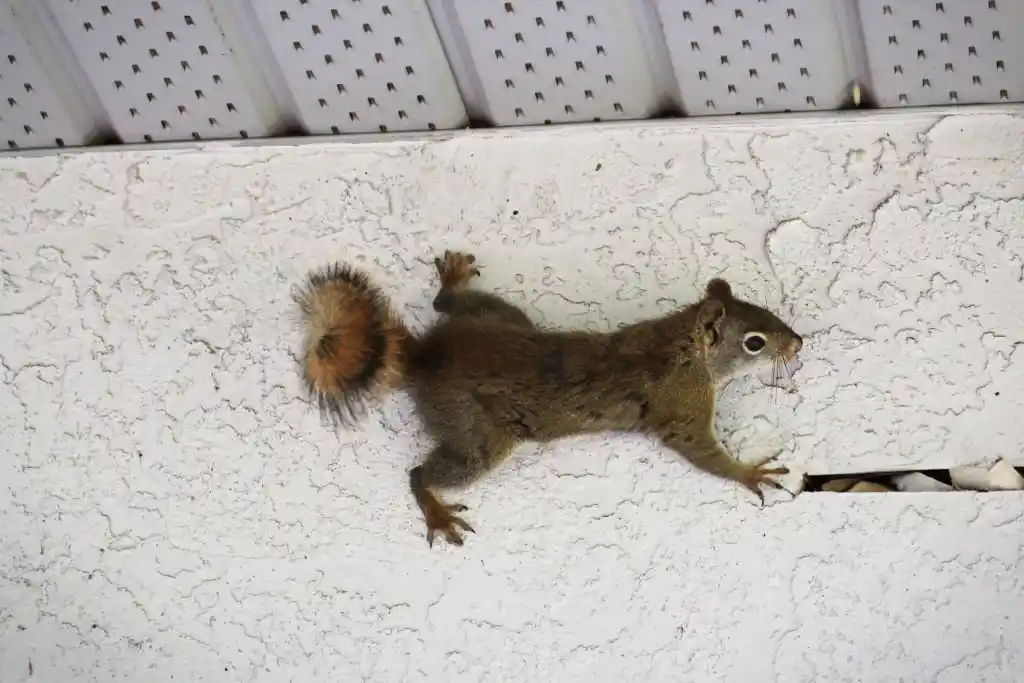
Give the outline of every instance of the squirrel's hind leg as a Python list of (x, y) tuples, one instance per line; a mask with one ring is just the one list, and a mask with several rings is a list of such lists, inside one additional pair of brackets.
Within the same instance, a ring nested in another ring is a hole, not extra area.
[(443, 442), (433, 449), (423, 464), (412, 469), (409, 474), (410, 488), (415, 500), (423, 515), (427, 528), (427, 541), (432, 546), (435, 535), (440, 532), (451, 545), (463, 546), (463, 539), (459, 529), (475, 533), (474, 529), (464, 520), (454, 514), (468, 510), (467, 506), (460, 504), (447, 504), (433, 493), (432, 488), (453, 488), (467, 485), (504, 460), (515, 444), (511, 441), (490, 444), (491, 450), (479, 449), (480, 457), (474, 457), (451, 445)]
[(476, 258), (471, 254), (446, 251), (443, 257), (436, 258), (435, 263), (441, 282), (441, 287), (433, 302), (434, 311), (454, 316), (492, 316), (508, 323), (529, 327), (533, 327), (533, 323), (521, 309), (493, 294), (469, 290), (467, 287), (472, 278), (479, 275), (479, 271), (474, 265)]

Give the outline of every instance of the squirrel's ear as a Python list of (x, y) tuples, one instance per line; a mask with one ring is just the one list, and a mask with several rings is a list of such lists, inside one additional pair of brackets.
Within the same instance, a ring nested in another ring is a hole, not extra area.
[(720, 322), (725, 315), (725, 306), (723, 302), (716, 298), (707, 298), (701, 304), (698, 314), (698, 325), (704, 330), (717, 329)]
[(723, 279), (719, 278), (714, 278), (708, 282), (706, 289), (706, 294), (722, 301), (727, 301), (732, 298), (731, 286)]

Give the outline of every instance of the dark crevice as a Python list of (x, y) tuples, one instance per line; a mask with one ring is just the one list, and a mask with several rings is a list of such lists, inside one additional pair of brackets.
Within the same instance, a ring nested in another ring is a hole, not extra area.
[[(868, 471), (827, 474), (805, 474), (803, 491), (809, 493), (821, 492), (844, 493), (871, 492), (881, 492), (880, 486), (892, 492), (900, 492), (896, 480), (908, 474), (920, 474), (930, 478), (942, 485), (953, 487), (953, 491), (967, 490), (978, 491), (978, 488), (956, 488), (950, 468), (941, 468), (937, 469), (919, 469)], [(1024, 476), (1024, 466), (1017, 466), (1013, 468), (1019, 475)], [(1004, 490), (994, 490), (991, 492), (1009, 492)]]

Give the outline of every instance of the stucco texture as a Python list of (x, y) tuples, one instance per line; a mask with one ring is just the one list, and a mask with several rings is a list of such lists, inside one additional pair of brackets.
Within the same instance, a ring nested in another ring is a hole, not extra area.
[(406, 396), (390, 396), (353, 431), (330, 430), (307, 402), (296, 371), (302, 336), (290, 290), (309, 270), (339, 258), (363, 265), (384, 285), (414, 328), (432, 321), (433, 257), (446, 248), (472, 250), (484, 268), (476, 286), (505, 293), (545, 326), (605, 330), (690, 302), (711, 276), (725, 276), (739, 295), (777, 310), (806, 339), (794, 392), (772, 392), (759, 377), (734, 382), (721, 396), (719, 419), (723, 442), (743, 459), (775, 454), (795, 471), (827, 472), (987, 463), (1000, 456), (1024, 465), (1024, 118), (1013, 111), (764, 120), (756, 123), (646, 124), (463, 134), (426, 140), (112, 151), (0, 159), (0, 473), (0, 682), (13, 681), (861, 681), (1019, 681), (1024, 670), (1023, 498), (1006, 494), (772, 494), (763, 510), (734, 486), (701, 475), (642, 437), (600, 436), (523, 449), (509, 465), (458, 497), (477, 531), (462, 548), (426, 544), (421, 519), (407, 490), (407, 472), (429, 447)]

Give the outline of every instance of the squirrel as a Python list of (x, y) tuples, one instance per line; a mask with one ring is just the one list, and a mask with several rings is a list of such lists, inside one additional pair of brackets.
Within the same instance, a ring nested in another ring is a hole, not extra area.
[(463, 545), (462, 531), (476, 532), (459, 514), (468, 509), (464, 504), (446, 504), (435, 491), (465, 487), (502, 464), (522, 441), (546, 442), (573, 435), (609, 431), (643, 432), (652, 435), (700, 470), (740, 484), (763, 500), (762, 486), (783, 488), (772, 476), (789, 473), (785, 466), (767, 467), (776, 455), (753, 465), (734, 459), (718, 440), (715, 427), (716, 391), (730, 379), (771, 364), (777, 378), (802, 348), (802, 338), (772, 312), (733, 296), (730, 284), (718, 277), (708, 282), (702, 299), (664, 316), (631, 324), (609, 333), (540, 330), (521, 309), (496, 295), (468, 288), (472, 279), (480, 274), (474, 255), (448, 251), (434, 262), (441, 282), (432, 307), (442, 316), (420, 336), (404, 325), (385, 295), (364, 273), (347, 264), (334, 264), (311, 274), (295, 296), (307, 329), (303, 374), (312, 399), (326, 421), (338, 426), (354, 424), (371, 400), (398, 388), (410, 391), (423, 422), (436, 444), (423, 463), (409, 470), (409, 487), (425, 521), (429, 546), (439, 532), (452, 545)]

